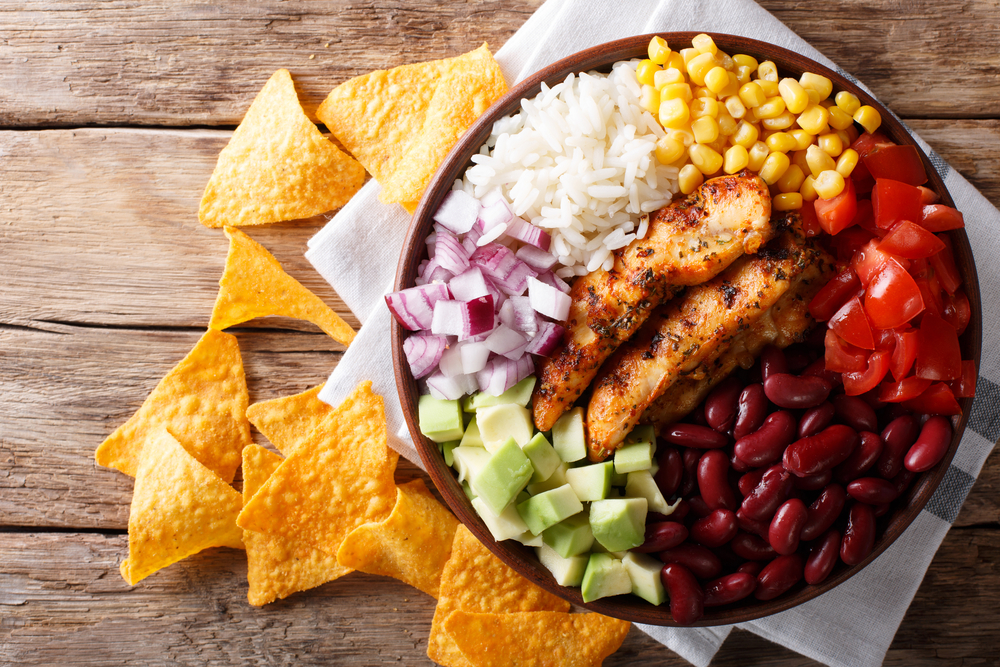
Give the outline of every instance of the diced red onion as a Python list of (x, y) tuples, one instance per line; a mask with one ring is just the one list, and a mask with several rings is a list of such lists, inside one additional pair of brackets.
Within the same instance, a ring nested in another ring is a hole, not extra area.
[(436, 259), (432, 259), (424, 265), (417, 277), (421, 280), (416, 284), (425, 284), (435, 282), (449, 282), (452, 278), (454, 274), (440, 265)]
[(548, 284), (565, 293), (569, 293), (572, 287), (556, 274), (551, 271), (540, 272), (537, 278), (542, 282)]
[(410, 335), (403, 343), (404, 352), (414, 378), (419, 379), (430, 373), (438, 364), (447, 346), (447, 340), (445, 336), (429, 335)]
[(548, 251), (550, 246), (551, 238), (549, 234), (543, 230), (518, 217), (514, 217), (508, 224), (506, 234), (521, 241), (544, 251)]
[(486, 367), (489, 357), (490, 351), (485, 342), (475, 342), (470, 339), (460, 346), (463, 371), (466, 374), (476, 373)]
[(467, 394), (475, 392), (478, 387), (478, 380), (476, 375), (459, 375), (451, 378), (447, 377), (440, 371), (429, 376), (425, 381), (430, 393), (436, 398), (444, 400), (456, 400)]
[(455, 275), (462, 273), (469, 268), (469, 255), (457, 237), (450, 233), (445, 232), (439, 234), (435, 248), (433, 259), (443, 268)]
[(453, 190), (446, 194), (441, 204), (435, 213), (433, 219), (456, 234), (463, 234), (469, 231), (475, 223), (480, 213), (481, 206), (479, 201), (463, 191)]
[(513, 316), (513, 324), (508, 326), (517, 331), (533, 336), (538, 330), (539, 325), (537, 315), (530, 303), (530, 298), (522, 296), (511, 296), (507, 302), (512, 303)]
[(460, 341), (493, 329), (495, 315), (492, 296), (485, 296), (467, 301), (444, 300), (438, 301), (434, 304), (431, 326), (431, 330), (433, 334), (456, 335)]
[(387, 305), (394, 316), (401, 325), (412, 331), (430, 328), (432, 324), (435, 304), (440, 301), (450, 299), (449, 287), (442, 283), (431, 283), (385, 295)]
[(472, 267), (451, 279), (449, 285), (453, 298), (460, 301), (466, 301), (491, 294), (491, 292), (481, 271), (478, 267)]
[(528, 294), (532, 308), (540, 313), (557, 321), (563, 321), (567, 319), (572, 301), (568, 294), (535, 278), (528, 278)]
[(526, 354), (514, 361), (501, 356), (494, 357), (483, 370), (476, 374), (479, 389), (493, 396), (498, 396), (521, 380), (529, 376), (534, 370), (534, 363), (530, 355)]
[(525, 245), (516, 252), (516, 257), (538, 271), (545, 271), (550, 269), (557, 263), (557, 258), (553, 255), (545, 250), (529, 245)]
[(536, 276), (537, 272), (525, 263), (515, 259), (517, 263), (507, 278), (502, 280), (494, 278), (494, 282), (499, 289), (509, 295), (522, 295), (527, 288), (528, 284), (527, 280)]
[(528, 340), (525, 336), (501, 323), (497, 326), (486, 340), (485, 344), (491, 352), (505, 356), (510, 359), (516, 359), (522, 356), (528, 344)]
[(482, 239), (483, 231), (482, 224), (477, 221), (473, 227), (465, 236), (463, 240), (463, 246), (467, 251), (470, 256), (478, 247), (478, 242), (481, 237)]
[(450, 378), (464, 374), (462, 363), (460, 343), (451, 347), (443, 352), (438, 363), (438, 368), (441, 373)]
[(505, 198), (500, 197), (488, 205), (484, 205), (479, 211), (478, 218), (482, 226), (484, 232), (488, 232), (498, 225), (507, 224), (515, 218), (513, 211)]
[(539, 326), (539, 330), (529, 342), (526, 352), (540, 356), (547, 357), (552, 354), (562, 341), (565, 331), (564, 327), (553, 322), (543, 321)]

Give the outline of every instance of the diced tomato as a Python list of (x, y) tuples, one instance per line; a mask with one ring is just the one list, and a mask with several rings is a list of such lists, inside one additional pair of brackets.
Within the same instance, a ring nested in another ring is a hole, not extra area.
[(829, 249), (835, 256), (839, 262), (850, 262), (858, 251), (874, 237), (872, 233), (867, 230), (855, 225), (852, 225), (835, 236), (824, 236)]
[(890, 353), (883, 351), (876, 351), (869, 356), (866, 370), (858, 372), (845, 372), (842, 376), (845, 392), (849, 396), (858, 396), (876, 388), (888, 372)]
[(859, 161), (853, 170), (849, 179), (855, 187), (856, 194), (859, 196), (866, 196), (870, 194), (875, 184), (875, 180), (871, 175), (865, 166), (863, 161)]
[(859, 297), (855, 296), (845, 303), (830, 320), (828, 326), (845, 341), (858, 347), (870, 350), (875, 350), (875, 342), (872, 334), (872, 330)]
[(844, 190), (838, 195), (830, 199), (816, 199), (813, 205), (821, 228), (829, 234), (835, 235), (852, 224), (857, 211), (857, 199), (852, 180), (847, 179)]
[(875, 179), (890, 179), (916, 186), (926, 183), (928, 179), (922, 160), (915, 146), (909, 145), (893, 145), (891, 146), (877, 146), (866, 154), (863, 159), (865, 166)]
[(918, 189), (921, 193), (921, 203), (926, 206), (927, 205), (936, 204), (940, 200), (940, 196), (934, 191), (929, 188), (923, 186), (919, 186)]
[(852, 260), (852, 265), (863, 285), (868, 285), (882, 266), (892, 259), (898, 262), (903, 268), (908, 270), (910, 265), (909, 261), (903, 258), (895, 256), (883, 250), (879, 241), (872, 239), (856, 252)]
[(851, 267), (847, 266), (822, 287), (809, 304), (808, 309), (811, 316), (819, 322), (828, 321), (851, 296), (861, 288), (861, 284), (855, 272)]
[(916, 375), (921, 378), (933, 380), (954, 380), (959, 378), (962, 372), (961, 353), (956, 329), (942, 318), (932, 313), (924, 313), (918, 331), (918, 340), (916, 364)]
[(964, 218), (963, 214), (954, 208), (939, 204), (923, 205), (919, 218), (908, 218), (916, 222), (929, 231), (937, 233), (965, 227)]
[(944, 290), (949, 294), (954, 294), (962, 282), (962, 278), (955, 263), (951, 241), (947, 234), (940, 234), (936, 237), (945, 247), (939, 252), (929, 258), (929, 263)]
[(901, 220), (919, 221), (923, 218), (923, 210), (920, 191), (916, 187), (903, 182), (886, 179), (877, 179), (871, 195), (876, 226), (885, 229), (889, 229), (897, 222)]
[(948, 384), (956, 397), (974, 397), (976, 392), (977, 376), (975, 361), (971, 360), (962, 360), (962, 373), (960, 378)]
[(923, 379), (915, 377), (909, 377), (897, 382), (884, 382), (879, 387), (879, 397), (883, 402), (890, 403), (897, 403), (919, 397), (932, 384), (931, 380)]
[(872, 133), (864, 132), (849, 146), (859, 154), (860, 158), (866, 157), (869, 153), (877, 148), (884, 147), (894, 146), (895, 144), (885, 136), (878, 132)]
[(870, 233), (873, 237), (876, 236), (880, 238), (884, 237), (889, 231), (878, 228), (875, 224), (873, 209), (870, 199), (859, 199), (857, 212), (855, 217), (854, 224)]
[(938, 316), (942, 316), (944, 306), (942, 297), (947, 294), (941, 291), (936, 278), (930, 278), (922, 278), (914, 279), (917, 285), (924, 303), (925, 312), (934, 314)]
[(903, 220), (892, 227), (879, 244), (879, 249), (890, 254), (910, 259), (918, 259), (930, 257), (939, 253), (945, 248), (944, 242), (922, 227), (908, 220)]
[(919, 397), (903, 402), (903, 406), (916, 412), (931, 415), (957, 415), (961, 413), (961, 409), (952, 391), (947, 384), (941, 382), (932, 385)]
[(967, 295), (960, 287), (953, 295), (944, 294), (941, 316), (956, 329), (957, 334), (960, 336), (964, 333), (971, 319), (971, 307)]
[(896, 341), (895, 336), (896, 330), (873, 330), (873, 338), (876, 350), (885, 350), (891, 352), (895, 349)]
[(823, 231), (817, 218), (814, 206), (804, 206), (799, 209), (801, 221), (801, 228), (804, 235), (808, 238), (817, 236)]
[(894, 330), (893, 334), (896, 340), (895, 346), (892, 352), (890, 363), (890, 370), (894, 379), (900, 381), (908, 374), (913, 365), (916, 358), (918, 345), (917, 338), (917, 331), (913, 329), (904, 331)]
[(825, 366), (826, 370), (837, 373), (855, 372), (864, 371), (867, 367), (868, 352), (843, 341), (833, 330), (827, 330), (825, 341)]
[(877, 271), (868, 286), (865, 297), (865, 309), (870, 321), (876, 329), (893, 329), (909, 321), (924, 309), (924, 305), (920, 290), (913, 278), (895, 259), (889, 259)]

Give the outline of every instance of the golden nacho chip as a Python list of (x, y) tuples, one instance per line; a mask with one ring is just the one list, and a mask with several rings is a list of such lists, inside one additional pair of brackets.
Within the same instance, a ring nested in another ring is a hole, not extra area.
[(353, 329), (314, 294), (285, 272), (278, 261), (265, 248), (238, 229), (226, 227), (225, 232), (231, 241), (224, 272), (220, 282), (220, 289), (213, 310), (209, 327), (219, 331), (254, 318), (270, 315), (280, 315), (304, 320), (314, 323), (330, 336), (345, 345), (349, 345), (355, 335)]
[(161, 380), (136, 413), (105, 440), (95, 451), (96, 462), (134, 477), (139, 466), (140, 455), (147, 444), (160, 441), (155, 438), (162, 429), (167, 428), (197, 460), (228, 482), (233, 481), (243, 447), (252, 442), (249, 426), (245, 414), (249, 401), (243, 366), (237, 341), (232, 335), (210, 329), (201, 338), (192, 350)]
[[(363, 382), (331, 414), (319, 415), (307, 441), (296, 447), (245, 506), (237, 521), (241, 527), (275, 536), (305, 541), (335, 556), (346, 535), (359, 525), (384, 519), (391, 511), (397, 496), (393, 477), (398, 455), (387, 446), (386, 425), (382, 398), (371, 391), (371, 382)], [(278, 444), (279, 449), (287, 449), (287, 445)]]
[(122, 575), (132, 586), (154, 572), (207, 548), (225, 546), (243, 550), (242, 531), (235, 523), (242, 506), (241, 495), (221, 478), (191, 456), (167, 430), (161, 430), (149, 440), (142, 454), (137, 471), (128, 524), (129, 544), (129, 557), (121, 566)]
[(341, 565), (368, 573), (394, 577), (436, 598), (439, 592), (441, 573), (449, 557), (458, 521), (451, 513), (434, 498), (421, 479), (397, 487), (396, 504), (391, 514), (382, 522), (363, 524), (346, 536), (337, 554), (337, 560)]
[(200, 204), (199, 220), (208, 227), (259, 225), (309, 217), (342, 207), (361, 186), (365, 178), (364, 169), (358, 162), (341, 151), (319, 131), (302, 110), (289, 71), (282, 69), (275, 72), (257, 96), (226, 147), (221, 152)]
[(597, 667), (621, 646), (630, 628), (629, 622), (594, 613), (573, 614), (545, 611), (497, 614), (454, 611), (445, 622), (445, 629), (470, 663), (478, 667)]
[(442, 572), (440, 591), (428, 642), (428, 657), (446, 667), (467, 667), (471, 665), (445, 629), (444, 623), (452, 613), (459, 610), (487, 613), (505, 613), (531, 611), (569, 611), (570, 603), (545, 591), (523, 577), (501, 561), (476, 539), (464, 525), (459, 525), (456, 531), (451, 555)]
[(318, 395), (322, 388), (322, 384), (301, 393), (260, 402), (248, 406), (246, 413), (247, 419), (287, 458), (301, 443), (309, 441), (312, 436), (312, 431), (326, 420), (339, 418), (333, 407), (320, 400)]
[[(248, 565), (248, 600), (251, 605), (261, 606), (298, 592), (310, 589), (349, 573), (350, 568), (339, 565), (336, 557), (303, 542), (250, 531), (243, 531), (243, 542), (246, 548)], [(251, 445), (243, 450), (243, 504), (247, 503), (283, 461), (281, 457), (258, 445)]]

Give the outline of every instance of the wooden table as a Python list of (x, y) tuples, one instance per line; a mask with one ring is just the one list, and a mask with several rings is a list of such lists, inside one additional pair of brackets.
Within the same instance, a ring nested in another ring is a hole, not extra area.
[[(41, 664), (428, 664), (424, 653), (434, 600), (396, 581), (358, 573), (259, 610), (246, 604), (245, 561), (241, 553), (217, 548), (172, 566), (130, 590), (117, 571), (127, 551), (126, 525), (133, 480), (93, 464), (94, 447), (135, 410), (162, 375), (190, 349), (207, 324), (226, 254), (225, 236), (197, 224), (196, 207), (217, 155), (262, 83), (279, 67), (290, 68), (309, 111), (341, 80), (379, 68), (462, 53), (485, 41), (498, 48), (540, 4), (538, 0), (311, 2), (128, 2), (0, 1), (0, 664)], [(989, 0), (944, 4), (931, 0), (804, 3), (770, 0), (762, 3), (795, 31), (868, 85), (997, 205), (1000, 198), (1000, 6)], [(886, 659), (890, 665), (997, 663), (1000, 631), (1000, 456), (989, 459), (958, 520), (939, 551)], [(253, 402), (301, 391), (324, 380), (344, 350), (309, 325), (273, 317), (238, 328)], [(307, 241), (324, 219), (250, 230), (297, 277), (357, 326), (338, 298), (302, 257)], [(804, 664), (803, 657), (738, 630), (721, 649), (715, 665)], [(607, 664), (687, 664), (636, 629)], [(400, 479), (421, 475), (414, 466), (403, 464)]]

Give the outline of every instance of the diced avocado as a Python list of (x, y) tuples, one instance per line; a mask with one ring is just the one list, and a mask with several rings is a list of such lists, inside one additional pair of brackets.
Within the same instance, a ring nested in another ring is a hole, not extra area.
[(561, 462), (558, 466), (547, 479), (541, 482), (528, 484), (527, 490), (531, 495), (536, 495), (549, 490), (557, 488), (568, 483), (566, 475), (568, 468), (566, 463)]
[(567, 480), (580, 500), (585, 502), (605, 499), (609, 493), (614, 466), (612, 462), (606, 460), (605, 462), (568, 469), (566, 473)]
[(627, 570), (622, 561), (614, 558), (609, 554), (595, 553), (590, 556), (582, 582), (582, 594), (584, 602), (590, 602), (605, 597), (630, 593), (632, 589), (632, 583)]
[(505, 443), (509, 438), (513, 438), (519, 446), (524, 446), (531, 440), (534, 430), (531, 412), (522, 406), (510, 404), (482, 408), (477, 413), (477, 423), (484, 446), (489, 451), (494, 451)]
[(652, 465), (653, 445), (647, 441), (640, 441), (625, 444), (615, 452), (614, 457), (615, 470), (620, 474), (629, 473), (642, 470), (648, 470)]
[(458, 474), (457, 478), (460, 483), (469, 480), (484, 467), (489, 460), (490, 455), (486, 450), (481, 447), (465, 446), (460, 446), (452, 450), (453, 463), (453, 467)]
[(583, 507), (570, 486), (566, 485), (532, 496), (527, 500), (517, 505), (518, 512), (527, 525), (529, 530), (536, 535), (540, 534), (548, 528), (567, 518), (583, 511)]
[(473, 412), (482, 408), (508, 404), (527, 406), (532, 394), (536, 381), (536, 377), (532, 375), (519, 382), (509, 389), (498, 396), (493, 396), (483, 392), (476, 393), (469, 397), (469, 406)]
[(453, 440), (461, 439), (464, 430), (461, 407), (458, 400), (444, 400), (435, 398), (429, 394), (420, 395), (418, 403), (418, 414), (420, 431), (427, 437), (435, 442), (441, 443)]
[(626, 436), (625, 441), (627, 443), (642, 442), (648, 442), (655, 448), (656, 442), (655, 429), (653, 425), (649, 424), (645, 424), (637, 426)]
[(659, 469), (658, 460), (654, 457), (652, 461), (651, 466), (648, 470), (649, 474), (655, 477)]
[(480, 471), (470, 478), (471, 487), (484, 502), (494, 515), (499, 516), (507, 506), (525, 486), (533, 473), (532, 465), (513, 438), (509, 438), (506, 443), (495, 451)]
[(476, 494), (472, 491), (471, 486), (466, 482), (461, 482), (461, 486), (464, 492), (471, 502), (477, 498)]
[(499, 516), (492, 513), (481, 498), (476, 497), (471, 503), (497, 541), (519, 538), (528, 528), (517, 512), (516, 507), (510, 503)]
[(583, 459), (587, 454), (587, 450), (584, 419), (584, 411), (582, 407), (576, 407), (561, 416), (551, 430), (553, 446), (563, 461), (569, 463)]
[(590, 521), (595, 540), (604, 546), (609, 551), (624, 551), (641, 545), (645, 537), (645, 522), (648, 504), (646, 498), (625, 498), (595, 501), (591, 503), (590, 514)]
[(529, 442), (521, 448), (532, 463), (534, 472), (531, 483), (535, 483), (547, 480), (561, 463), (560, 458), (543, 433), (536, 433)]
[(666, 593), (661, 578), (662, 562), (648, 555), (630, 551), (622, 559), (632, 582), (632, 593), (655, 605), (663, 604), (666, 600)]
[(526, 531), (516, 539), (524, 545), (531, 547), (539, 547), (544, 544), (542, 535), (535, 535), (530, 530)]
[(612, 486), (617, 487), (624, 487), (627, 482), (627, 474), (614, 472), (611, 479)]
[(480, 432), (476, 418), (474, 416), (467, 426), (461, 440), (461, 446), (473, 446), (484, 447), (484, 445)]
[(441, 449), (446, 465), (451, 466), (454, 464), (453, 454), (453, 450), (459, 446), (461, 441), (457, 440), (449, 441), (450, 442), (441, 443)]
[(589, 555), (585, 554), (564, 558), (547, 545), (543, 544), (536, 549), (539, 560), (553, 575), (557, 583), (562, 586), (580, 586), (589, 560)]
[(546, 544), (562, 557), (567, 558), (588, 552), (595, 541), (590, 527), (589, 518), (585, 513), (579, 513), (564, 520), (552, 526), (544, 531), (542, 536)]
[(632, 498), (646, 498), (649, 510), (666, 515), (670, 515), (679, 504), (679, 500), (672, 505), (666, 502), (652, 475), (647, 471), (628, 473), (628, 480), (625, 490), (626, 496)]

